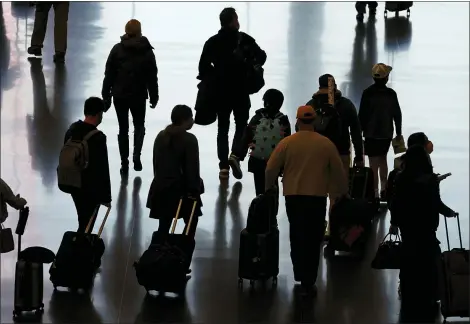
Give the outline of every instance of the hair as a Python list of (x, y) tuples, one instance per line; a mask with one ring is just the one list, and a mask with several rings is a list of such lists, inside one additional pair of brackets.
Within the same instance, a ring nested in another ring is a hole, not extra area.
[(418, 133), (414, 133), (409, 136), (407, 142), (407, 146), (410, 147), (416, 145), (420, 145), (424, 147), (429, 141), (426, 135), (422, 132), (416, 132)]
[(235, 9), (231, 7), (227, 7), (222, 10), (219, 16), (221, 27), (225, 27), (229, 26), (232, 22), (236, 14), (236, 10)]
[(172, 124), (168, 125), (163, 132), (164, 138), (164, 146), (172, 146), (174, 137), (186, 131), (186, 127), (183, 127), (183, 123), (191, 119), (193, 115), (191, 108), (186, 105), (176, 105), (173, 109), (171, 113), (171, 120)]
[(423, 146), (419, 145), (414, 145), (408, 149), (404, 157), (404, 165), (403, 172), (405, 175), (412, 176), (424, 174), (433, 174), (433, 168), (431, 160), (428, 154)]
[(381, 85), (385, 85), (388, 81), (388, 76), (384, 78), (376, 78), (374, 77), (373, 79), (376, 84)]
[(263, 96), (263, 99), (265, 103), (266, 108), (266, 104), (270, 106), (267, 108), (275, 109), (279, 110), (282, 106), (284, 101), (284, 96), (281, 91), (280, 91), (276, 89), (268, 89)]
[(132, 19), (128, 21), (125, 26), (125, 32), (127, 36), (131, 37), (135, 37), (141, 35), (141, 22), (135, 19)]
[(84, 115), (87, 116), (96, 116), (100, 113), (104, 112), (105, 110), (105, 106), (104, 102), (101, 98), (95, 97), (90, 97), (85, 101), (84, 106)]
[(335, 81), (334, 77), (330, 74), (325, 74), (319, 77), (319, 87), (322, 88), (328, 88), (328, 80), (329, 78), (333, 78), (333, 82), (335, 83)]

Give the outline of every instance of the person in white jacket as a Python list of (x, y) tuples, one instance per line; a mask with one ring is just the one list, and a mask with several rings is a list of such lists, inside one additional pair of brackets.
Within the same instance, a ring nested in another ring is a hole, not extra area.
[(0, 223), (3, 223), (7, 219), (8, 215), (7, 204), (14, 208), (18, 210), (22, 209), (28, 202), (17, 193), (16, 197), (9, 185), (5, 181), (0, 178), (0, 206), (1, 210), (0, 215)]

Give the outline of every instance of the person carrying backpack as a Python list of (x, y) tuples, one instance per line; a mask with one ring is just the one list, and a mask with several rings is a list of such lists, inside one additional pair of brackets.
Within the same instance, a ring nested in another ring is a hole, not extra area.
[(248, 171), (253, 173), (256, 195), (265, 194), (265, 168), (270, 156), (274, 149), (281, 140), (291, 134), (291, 128), (288, 116), (280, 112), (284, 99), (282, 92), (276, 89), (268, 89), (263, 96), (264, 108), (258, 109), (250, 121), (245, 131), (241, 147), (236, 150), (234, 154), (236, 159), (232, 160), (232, 168), (233, 172), (241, 177), (242, 173), (239, 161), (243, 161), (249, 150), (251, 150), (248, 165)]
[[(91, 217), (98, 204), (110, 207), (111, 201), (111, 191), (108, 156), (106, 140), (106, 135), (96, 128), (101, 123), (105, 109), (105, 104), (102, 99), (95, 97), (90, 97), (85, 101), (84, 108), (85, 119), (77, 121), (71, 125), (65, 135), (64, 144), (59, 157), (59, 165), (57, 170), (58, 176), (58, 186), (60, 190), (71, 195), (77, 211), (79, 227), (77, 232), (84, 232)], [(90, 228), (90, 232), (93, 229), (94, 221)]]

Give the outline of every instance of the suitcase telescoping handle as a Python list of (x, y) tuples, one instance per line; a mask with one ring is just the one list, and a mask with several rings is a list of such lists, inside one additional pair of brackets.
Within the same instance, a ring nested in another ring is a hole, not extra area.
[[(177, 222), (179, 218), (180, 213), (183, 202), (183, 198), (181, 198), (179, 202), (176, 214), (172, 225), (171, 234), (175, 234), (174, 233), (176, 229)], [(188, 223), (186, 227), (187, 227), (185, 234), (186, 235), (188, 235), (193, 219), (195, 211), (197, 204), (197, 200), (194, 200), (193, 204), (192, 209)]]
[[(94, 220), (97, 218), (100, 207), (100, 205), (97, 205), (97, 206), (95, 209), (85, 230), (85, 233), (90, 234), (91, 230), (91, 226)], [(110, 205), (107, 209), (106, 213), (98, 232), (98, 237), (100, 237), (104, 228), (106, 222), (111, 210), (111, 206)]]
[(29, 215), (29, 207), (25, 207), (19, 210), (19, 218), (17, 226), (15, 232), (18, 236), (18, 260), (22, 249), (21, 246), (21, 240), (22, 236), (24, 233), (27, 222)]
[[(460, 243), (460, 248), (463, 249), (463, 246), (461, 232), (460, 224), (459, 215), (457, 212), (455, 217), (457, 220), (458, 231)], [(445, 223), (446, 234), (448, 249), (449, 252), (450, 250), (450, 244), (448, 227), (447, 222), (447, 217), (444, 217)]]

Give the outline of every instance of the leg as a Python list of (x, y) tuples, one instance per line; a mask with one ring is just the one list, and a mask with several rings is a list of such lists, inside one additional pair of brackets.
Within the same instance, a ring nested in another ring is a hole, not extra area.
[(133, 118), (134, 130), (134, 148), (133, 155), (134, 171), (142, 171), (141, 155), (145, 134), (145, 124), (146, 104), (146, 100), (137, 100), (130, 106), (130, 110)]
[(378, 2), (367, 2), (367, 3), (369, 10), (369, 15), (374, 15), (376, 14), (376, 10), (378, 5)]
[(356, 15), (357, 20), (362, 21), (364, 17), (364, 15), (366, 11), (366, 2), (362, 2), (358, 1), (355, 5), (357, 13), (357, 17)]
[(386, 189), (387, 185), (388, 169), (387, 156), (380, 156), (382, 157), (378, 157), (379, 168), (380, 188), (381, 188), (380, 193), (380, 197), (382, 201), (386, 201)]
[(302, 264), (302, 251), (305, 247), (302, 245), (302, 241), (298, 233), (302, 230), (301, 217), (299, 210), (302, 206), (299, 206), (299, 196), (285, 196), (286, 207), (286, 211), (289, 223), (289, 232), (291, 252), (290, 254), (292, 262), (294, 275), (294, 280), (298, 282), (302, 280), (303, 271)]
[[(72, 194), (72, 198), (74, 202), (77, 211), (78, 219), (79, 226), (77, 232), (80, 233), (84, 233), (92, 216), (95, 216), (94, 214), (98, 205), (91, 197), (84, 196), (81, 192), (76, 194)], [(88, 233), (92, 232), (94, 225), (96, 221), (96, 217), (95, 217), (90, 226)]]
[(253, 173), (255, 189), (256, 193), (257, 196), (262, 194), (265, 193), (265, 176), (264, 172), (256, 172), (254, 173)]
[(67, 33), (69, 9), (69, 2), (57, 2), (53, 4), (55, 13), (54, 34), (55, 51), (54, 60), (56, 62), (63, 62), (67, 48)]
[(128, 173), (128, 169), (129, 161), (128, 163), (129, 151), (129, 138), (128, 134), (129, 130), (129, 109), (128, 104), (126, 100), (118, 100), (114, 99), (114, 104), (117, 116), (119, 127), (118, 142), (121, 160), (121, 168), (120, 172), (124, 175)]
[[(243, 175), (240, 165), (240, 160), (243, 160), (246, 154), (246, 149), (248, 148), (243, 148), (244, 144), (243, 142), (243, 138), (248, 121), (249, 117), (249, 108), (245, 105), (238, 104), (234, 109), (235, 131), (234, 137), (232, 143), (231, 154), (229, 160), (229, 164), (236, 179), (241, 179)], [(244, 155), (241, 154), (245, 153)]]
[(165, 241), (169, 233), (172, 224), (173, 218), (168, 217), (164, 217), (159, 219), (159, 224), (158, 229), (157, 231), (159, 240), (163, 241), (161, 242)]
[(230, 124), (231, 109), (226, 107), (217, 113), (218, 122), (217, 141), (217, 151), (219, 162), (219, 171), (220, 169), (219, 178), (222, 179), (228, 179), (229, 175), (229, 162), (228, 164), (229, 151), (228, 136)]
[(36, 6), (35, 13), (34, 27), (31, 39), (31, 45), (28, 49), (28, 53), (32, 55), (38, 56), (42, 55), (42, 51), (43, 43), (45, 38), (47, 27), (48, 18), (48, 14), (53, 3), (47, 2), (38, 2)]

